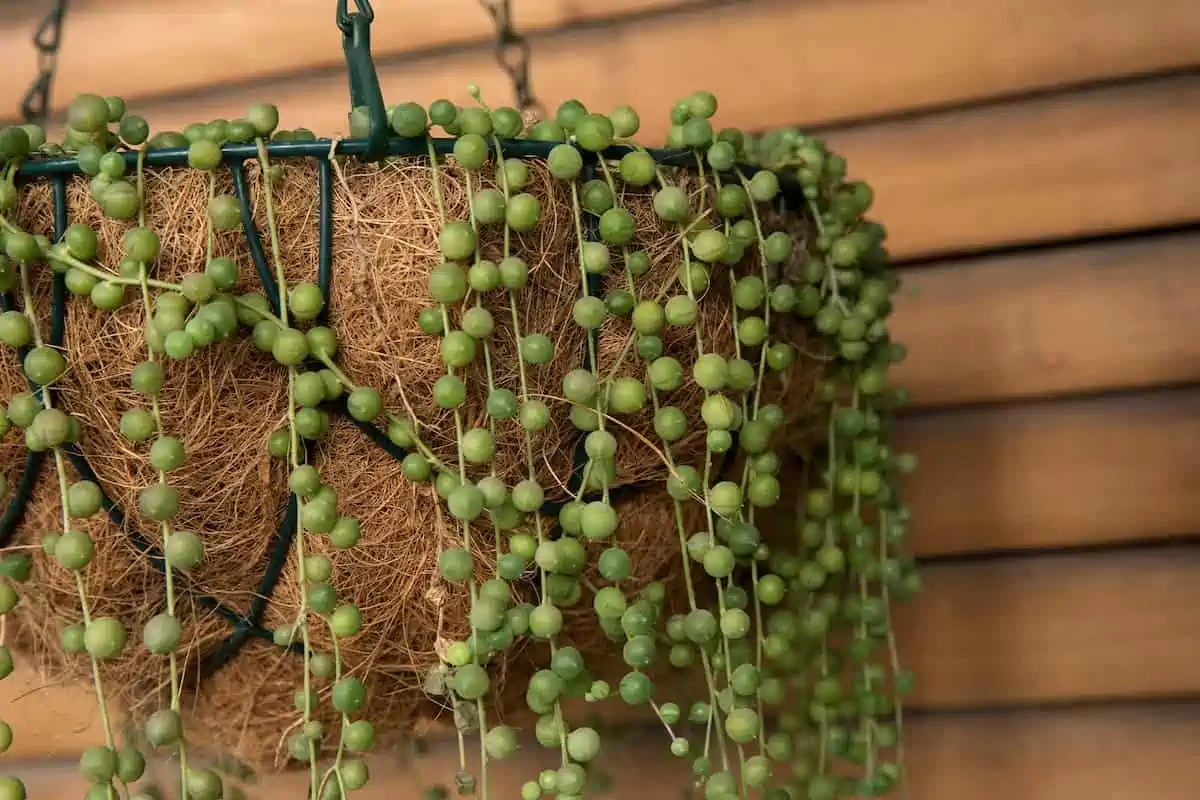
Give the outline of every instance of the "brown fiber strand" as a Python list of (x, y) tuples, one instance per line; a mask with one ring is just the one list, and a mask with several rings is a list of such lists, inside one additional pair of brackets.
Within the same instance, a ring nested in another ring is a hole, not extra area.
[[(341, 642), (344, 670), (367, 682), (372, 720), (384, 741), (392, 741), (430, 716), (446, 717), (444, 697), (426, 694), (441, 646), (468, 635), (466, 588), (441, 580), (436, 565), (441, 550), (462, 545), (461, 528), (438, 509), (432, 487), (404, 480), (399, 464), (348, 422), (337, 419), (314, 451), (324, 482), (338, 492), (341, 512), (361, 520), (362, 539), (352, 550), (335, 551), (322, 536), (306, 535), (307, 552), (330, 555), (340, 601), (359, 605), (365, 622), (359, 635)], [(181, 657), (189, 676), (229, 631), (228, 623), (189, 601), (187, 591), (202, 592), (239, 611), (248, 609), (264, 570), (287, 497), (286, 471), (265, 452), (268, 434), (286, 424), (286, 373), (242, 332), (236, 339), (205, 348), (187, 361), (169, 363), (160, 405), (167, 433), (184, 441), (188, 463), (170, 475), (182, 498), (176, 528), (199, 531), (207, 553), (181, 593), (178, 613), (186, 625)], [(457, 466), (453, 417), (433, 404), (432, 385), (444, 373), (438, 339), (420, 332), (416, 316), (429, 305), (428, 272), (441, 262), (436, 239), (442, 221), (432, 190), (435, 173), (426, 159), (409, 158), (372, 164), (341, 160), (334, 181), (334, 273), (329, 323), (339, 335), (338, 363), (355, 382), (379, 389), (390, 413), (413, 409), (424, 439), (441, 459)], [(556, 345), (551, 363), (526, 367), (529, 394), (550, 404), (554, 423), (533, 437), (534, 467), (550, 498), (563, 498), (579, 433), (569, 424), (561, 376), (583, 364), (585, 337), (571, 317), (582, 286), (570, 190), (551, 178), (542, 162), (529, 162), (529, 191), (541, 199), (542, 221), (533, 233), (511, 236), (511, 253), (528, 261), (530, 282), (517, 298), (520, 332), (546, 334)], [(126, 509), (128, 528), (159, 538), (137, 511), (137, 491), (157, 478), (147, 462), (148, 443), (130, 444), (118, 432), (122, 412), (145, 404), (129, 385), (129, 373), (146, 355), (140, 295), (131, 287), (126, 305), (113, 314), (97, 312), (85, 298), (70, 298), (67, 319), (68, 372), (59, 389), (60, 404), (80, 418), (86, 434), (81, 446), (107, 492)], [(287, 732), (298, 720), (293, 694), (302, 683), (301, 658), (254, 638), (231, 663), (186, 697), (189, 739), (265, 767), (285, 764)], [(154, 709), (165, 693), (165, 663), (139, 644), (142, 625), (165, 607), (163, 578), (133, 547), (128, 536), (102, 516), (76, 523), (96, 539), (96, 556), (85, 577), (98, 613), (121, 617), (131, 634), (124, 656), (104, 666), (104, 678), (119, 706), (138, 720)], [(649, 486), (617, 501), (621, 522), (616, 541), (634, 558), (630, 591), (657, 579), (667, 584), (670, 610), (685, 602), (673, 506), (663, 487), (667, 471), (648, 405), (644, 412), (613, 419), (619, 446), (617, 484), (646, 481)], [(35, 549), (35, 572), (18, 610), (19, 642), (33, 654), (49, 680), (87, 680), (86, 661), (60, 653), (59, 627), (80, 617), (73, 578), (40, 553), (40, 534), (60, 528), (56, 480), (49, 460), (13, 545)], [(152, 277), (173, 282), (204, 268), (209, 177), (192, 169), (170, 168), (146, 171), (147, 221), (163, 240)], [(288, 282), (316, 280), (318, 253), (317, 174), (311, 160), (289, 159), (272, 186), (280, 252)], [(637, 281), (641, 294), (681, 292), (679, 232), (655, 219), (648, 191), (621, 189), (620, 200), (638, 221), (634, 248), (648, 253), (652, 270)], [(805, 429), (823, 356), (806, 352), (786, 380), (769, 374), (766, 401), (781, 403), (793, 429)], [(99, 263), (115, 270), (122, 256), (121, 236), (133, 224), (105, 219), (90, 196), (87, 178), (69, 181), (70, 221), (89, 224), (100, 235)], [(733, 353), (729, 271), (718, 267), (700, 302), (702, 339), (708, 352)], [(483, 300), (497, 323), (489, 344), (494, 385), (521, 392), (507, 293), (499, 290)], [(540, 647), (515, 648), (495, 665), (493, 685), (501, 716), (523, 709), (522, 679), (546, 661)], [(568, 615), (566, 638), (604, 672), (610, 650), (585, 593)], [(609, 319), (598, 338), (599, 363), (605, 376), (627, 349), (616, 375), (641, 377), (645, 366), (631, 347), (628, 321)], [(516, 421), (497, 421), (495, 473), (511, 484), (528, 476), (523, 434)], [(269, 629), (296, 620), (300, 589), (290, 555), (263, 624)], [(238, 230), (215, 234), (212, 254), (232, 256), (240, 267), (239, 292), (262, 291), (243, 234)], [(467, 220), (467, 174), (450, 160), (437, 170), (447, 220)], [(28, 230), (49, 234), (52, 204), (48, 185), (23, 189), (18, 222)], [(486, 426), (487, 374), (481, 357), (463, 375), (469, 389), (465, 425)], [(480, 575), (494, 573), (496, 535), (488, 523), (472, 526), (472, 545)], [(0, 439), (0, 469), (15, 486), (25, 465), (20, 431)], [(261, 169), (248, 161), (246, 172), (256, 223), (271, 258)], [(692, 327), (666, 332), (664, 345), (689, 371), (697, 353)], [(704, 436), (696, 430), (671, 448), (676, 462), (703, 465)], [(0, 387), (9, 395), (26, 387), (12, 353), (0, 359)], [(696, 420), (702, 395), (693, 385), (664, 398)], [(497, 262), (504, 256), (500, 226), (481, 232), (480, 255)], [(49, 276), (39, 264), (35, 290), (44, 331), (49, 329)], [(515, 601), (537, 602), (533, 571), (513, 585)], [(625, 287), (622, 258), (614, 247), (613, 273), (605, 278), (606, 290)], [(329, 651), (330, 637), (315, 614), (310, 623), (314, 648)], [(497, 186), (490, 165), (471, 175), (472, 190)], [(703, 527), (701, 506), (689, 501), (684, 510), (689, 532)], [(804, 328), (793, 324), (774, 331), (805, 349)], [(331, 715), (328, 683), (318, 681), (322, 714)], [(232, 192), (230, 173), (217, 172), (217, 192)], [(732, 272), (757, 274), (757, 263), (747, 259)], [(696, 201), (700, 185), (692, 178), (683, 183)], [(473, 479), (487, 473), (487, 467), (469, 467)], [(588, 544), (593, 559), (607, 543)]]

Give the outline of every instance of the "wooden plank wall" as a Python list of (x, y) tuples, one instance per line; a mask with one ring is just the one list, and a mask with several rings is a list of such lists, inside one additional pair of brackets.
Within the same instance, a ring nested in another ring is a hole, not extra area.
[[(901, 645), (920, 678), (908, 744), (914, 799), (1182, 800), (1200, 784), (1200, 547), (1200, 194), (1200, 15), (1193, 0), (1056, 0), (743, 0), (620, 0), (590, 5), (561, 0), (514, 0), (518, 25), (533, 34), (533, 88), (551, 105), (574, 96), (599, 109), (629, 101), (642, 111), (647, 141), (658, 142), (673, 98), (704, 87), (721, 97), (720, 123), (754, 129), (791, 123), (820, 130), (876, 190), (878, 210), (906, 279), (894, 326), (912, 354), (898, 374), (916, 399), (901, 436), (922, 463), (909, 488), (928, 589), (901, 618)], [(329, 1), (291, 0), (286, 14), (236, 0), (204, 3), (78, 0), (68, 23), (55, 105), (82, 89), (122, 94), (158, 128), (237, 113), (259, 98), (279, 103), (286, 123), (328, 132), (345, 129), (345, 84)], [(415, 0), (380, 10), (373, 39), (388, 102), (465, 97), (465, 84), (477, 82), (495, 103), (508, 99), (508, 85), (491, 58), (488, 19), (472, 0)], [(33, 759), (68, 756), (95, 739), (86, 701), (72, 688), (43, 689), (29, 674), (0, 685), (4, 716), (14, 724), (36, 798), (80, 794), (73, 780)], [(686, 778), (658, 741), (651, 749), (634, 741), (614, 754), (618, 797), (682, 785)], [(26, 39), (36, 17), (24, 3), (25, 23), (0, 32), (0, 109), (13, 108), (35, 63)], [(360, 798), (416, 798), (412, 771), (392, 764)], [(501, 769), (505, 798), (531, 770), (529, 760)], [(427, 775), (444, 773), (454, 754), (435, 751)], [(260, 791), (264, 800), (293, 796), (290, 784)], [(47, 729), (36, 720), (49, 710), (56, 721)]]

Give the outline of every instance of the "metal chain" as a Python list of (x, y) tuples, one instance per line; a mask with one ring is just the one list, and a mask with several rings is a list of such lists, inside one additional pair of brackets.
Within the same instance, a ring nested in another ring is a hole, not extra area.
[(34, 35), (32, 41), (37, 53), (37, 75), (24, 97), (20, 107), (22, 118), (25, 122), (39, 124), (43, 123), (50, 110), (50, 92), (57, 65), (57, 57), (61, 43), (63, 22), (69, 0), (55, 0), (54, 5), (41, 22)]
[(496, 59), (501, 68), (507, 73), (513, 83), (517, 107), (522, 113), (533, 112), (539, 116), (543, 115), (543, 106), (534, 96), (530, 84), (530, 73), (529, 69), (530, 49), (528, 41), (513, 28), (510, 0), (479, 0), (480, 4), (492, 16), (496, 29)]

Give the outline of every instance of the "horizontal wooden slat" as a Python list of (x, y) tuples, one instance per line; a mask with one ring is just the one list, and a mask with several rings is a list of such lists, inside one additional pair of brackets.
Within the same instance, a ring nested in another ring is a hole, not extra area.
[(992, 550), (1069, 547), (1185, 536), (1200, 533), (1200, 494), (1195, 491), (1200, 471), (1200, 391), (1178, 390), (1151, 394), (924, 415), (900, 421), (898, 447), (917, 453), (920, 463), (916, 474), (908, 482), (904, 495), (913, 508), (913, 548), (923, 555)]
[[(53, 98), (56, 109), (63, 109), (75, 94), (86, 91), (140, 98), (329, 68), (345, 68), (340, 32), (335, 25), (334, 4), (328, 0), (294, 0), (271, 4), (219, 0), (201, 5), (174, 0), (151, 3), (122, 0), (90, 3), (69, 9)], [(468, 46), (480, 50), (495, 39), (495, 25), (478, 0), (411, 0), (402, 4), (380, 4), (371, 31), (372, 52), (379, 62), (433, 49)], [(526, 36), (565, 26), (703, 3), (709, 0), (611, 0), (602, 4), (581, 4), (567, 0), (541, 0), (514, 4), (513, 22)], [(25, 25), (7, 24), (0, 34), (0, 70), (10, 77), (0, 89), (0, 107), (6, 117), (35, 73), (36, 64), (31, 43), (34, 21), (31, 14)], [(118, 38), (124, 45), (117, 51), (110, 44)], [(193, 58), (179, 59), (179, 53), (195, 54)]]
[[(915, 707), (938, 709), (1200, 694), (1200, 674), (1193, 667), (1195, 653), (1200, 652), (1200, 628), (1192, 623), (1192, 610), (1200, 604), (1200, 550), (1176, 548), (1137, 552), (1017, 558), (980, 563), (932, 565), (925, 569), (925, 591), (910, 605), (899, 607), (896, 623), (902, 658), (918, 676), (917, 691), (910, 700)], [(15, 754), (71, 753), (99, 738), (91, 700), (76, 689), (48, 689), (14, 707), (10, 700), (11, 681), (0, 686), (0, 707), (16, 733)], [(644, 720), (644, 714), (614, 707), (606, 709), (616, 721)], [(674, 684), (663, 699), (684, 699), (670, 694), (684, 691)], [(55, 716), (43, 716), (47, 707), (60, 710)]]
[[(984, 4), (942, 0), (859, 0), (853, 2), (758, 0), (622, 22), (533, 40), (533, 89), (550, 107), (573, 96), (602, 111), (629, 102), (642, 111), (644, 142), (661, 142), (672, 101), (699, 88), (713, 91), (721, 100), (720, 124), (752, 129), (788, 124), (812, 125), (1200, 63), (1200, 23), (1190, 0), (1158, 0), (1153, 14), (1121, 0), (998, 0)], [(190, 122), (240, 114), (251, 103), (265, 100), (280, 103), (286, 126), (306, 126), (327, 134), (346, 130), (347, 89), (341, 67), (322, 74), (289, 76), (172, 99), (180, 88), (246, 78), (284, 62), (291, 68), (339, 59), (337, 32), (324, 5), (310, 0), (279, 14), (260, 12), (260, 6), (225, 0), (182, 12), (183, 5), (121, 3), (124, 15), (97, 6), (94, 36), (66, 35), (55, 102), (64, 103), (81, 90), (129, 95), (164, 94), (162, 102), (133, 104), (157, 127), (179, 127)], [(488, 47), (480, 46), (414, 60), (381, 60), (379, 74), (388, 102), (430, 101), (443, 95), (468, 103), (464, 86), (477, 82), (494, 104), (509, 101), (511, 89)], [(488, 19), (470, 0), (427, 1), (379, 11), (372, 43), (377, 53), (396, 54), (427, 43), (486, 36)], [(517, 24), (529, 30), (589, 16), (612, 17), (649, 4), (646, 0), (591, 5), (561, 2), (516, 4)], [(0, 44), (0, 55), (19, 89), (34, 63), (21, 36), (12, 45)], [(13, 101), (0, 94), (0, 108), (12, 107), (18, 91), (10, 88)], [(237, 26), (223, 23), (243, 15), (254, 21)], [(150, 19), (180, 19), (179, 23), (147, 25)], [(864, 58), (887, 69), (865, 69)], [(269, 25), (268, 37), (250, 34)], [(134, 38), (123, 33), (134, 26), (141, 32)], [(115, 52), (108, 44), (118, 39), (124, 44)]]
[(896, 339), (909, 345), (911, 355), (895, 372), (895, 380), (909, 388), (917, 405), (934, 406), (1200, 382), (1200, 313), (1200, 236), (1191, 234), (1060, 249), (1047, 252), (948, 263), (905, 271), (892, 328)]
[[(1200, 706), (1190, 705), (1014, 712), (981, 715), (933, 716), (915, 719), (909, 729), (908, 752), (914, 799), (969, 798), (973, 800), (1101, 800), (1187, 800), (1195, 795), (1194, 783), (1200, 776), (1200, 761), (1195, 758), (1200, 725)], [(1153, 776), (1153, 789), (1147, 789), (1147, 776)]]
[(53, 756), (71, 756), (102, 740), (101, 726), (97, 720), (95, 697), (87, 686), (71, 684), (47, 686), (29, 664), (25, 663), (21, 654), (16, 654), (17, 667), (11, 676), (0, 682), (0, 720), (8, 723), (13, 730), (13, 742), (5, 758), (29, 758)]
[[(1145, 800), (1150, 783), (1154, 800), (1192, 800), (1200, 773), (1200, 761), (1195, 758), (1195, 742), (1200, 739), (1200, 706), (1182, 705), (1014, 712), (991, 714), (924, 715), (912, 718), (906, 728), (906, 753), (912, 799), (923, 800), (963, 797), (980, 800)], [(689, 760), (667, 756), (665, 735), (661, 730), (623, 735), (618, 743), (608, 740), (600, 765), (614, 778), (609, 797), (674, 797), (687, 784)], [(420, 800), (423, 786), (435, 781), (447, 781), (458, 768), (456, 751), (448, 744), (403, 767), (375, 761), (370, 785), (354, 795), (360, 800)], [(553, 766), (554, 753), (530, 747), (511, 760), (490, 763), (489, 795), (501, 798), (517, 797), (521, 783), (535, 775), (539, 766)], [(86, 789), (71, 766), (51, 767), (19, 762), (8, 769), (24, 778), (33, 798), (81, 796)], [(264, 778), (254, 787), (254, 800), (289, 800), (303, 794), (305, 775)], [(160, 767), (156, 774), (165, 778), (169, 770)]]
[(1012, 558), (977, 563), (930, 565), (925, 570), (926, 593), (898, 612), (897, 634), (902, 652), (920, 677), (913, 702), (919, 706), (941, 708), (1200, 695), (1200, 676), (1193, 663), (1200, 650), (1200, 628), (1193, 624), (1193, 610), (1200, 601), (1200, 548), (1178, 547), (1135, 551)]
[(989, 107), (936, 114), (896, 122), (829, 133), (831, 145), (846, 156), (853, 172), (875, 186), (877, 201), (873, 214), (888, 226), (890, 252), (903, 259), (1133, 230), (1200, 220), (1200, 144), (1191, 133), (1200, 128), (1200, 75), (1189, 74), (1110, 88), (1061, 94)]

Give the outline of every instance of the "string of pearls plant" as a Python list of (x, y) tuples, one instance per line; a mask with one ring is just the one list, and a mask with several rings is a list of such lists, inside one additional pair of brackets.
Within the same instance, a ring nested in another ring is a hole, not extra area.
[[(244, 116), (155, 134), (117, 98), (82, 95), (70, 105), (66, 139), (51, 144), (37, 125), (0, 130), (0, 287), (21, 305), (0, 315), (0, 340), (18, 351), (32, 389), (9, 398), (0, 427), (23, 429), (27, 448), (52, 453), (61, 495), (62, 526), (42, 537), (43, 557), (76, 574), (80, 614), (62, 626), (62, 648), (89, 657), (106, 740), (79, 760), (91, 800), (142, 799), (143, 753), (115, 744), (98, 664), (135, 645), (162, 656), (169, 690), (143, 730), (151, 748), (177, 757), (179, 796), (202, 800), (228, 797), (218, 772), (189, 763), (181, 708), (179, 578), (202, 562), (203, 537), (174, 525), (180, 498), (169, 477), (186, 458), (186, 443), (166, 434), (158, 402), (166, 360), (182, 360), (248, 331), (254, 343), (287, 369), (288, 420), (262, 445), (286, 463), (298, 510), (294, 547), (301, 601), (297, 619), (275, 632), (276, 644), (298, 648), (306, 666), (287, 752), (310, 771), (309, 800), (337, 800), (368, 783), (365, 753), (375, 739), (362, 680), (343, 675), (338, 643), (363, 627), (359, 608), (339, 601), (330, 559), (310, 552), (313, 536), (352, 549), (361, 534), (306, 453), (331, 427), (324, 404), (343, 397), (353, 419), (383, 422), (409, 480), (432, 484), (463, 543), (440, 553), (440, 577), (468, 587), (470, 635), (443, 648), (445, 692), (456, 710), (461, 763), (450, 787), (432, 786), (427, 797), (489, 796), (488, 763), (518, 751), (518, 730), (489, 722), (490, 665), (525, 639), (541, 642), (550, 656), (524, 692), (538, 743), (559, 752), (560, 766), (529, 776), (522, 799), (591, 797), (603, 742), (597, 728), (572, 722), (567, 700), (643, 707), (663, 724), (670, 754), (691, 760), (697, 792), (707, 800), (760, 796), (776, 800), (882, 796), (903, 783), (902, 700), (913, 679), (900, 665), (891, 623), (893, 605), (920, 590), (913, 560), (902, 552), (909, 518), (896, 481), (916, 464), (890, 447), (891, 410), (906, 401), (904, 390), (886, 385), (887, 369), (905, 356), (885, 325), (898, 281), (887, 265), (883, 227), (865, 218), (873, 197), (867, 184), (846, 180), (846, 162), (817, 139), (787, 128), (757, 137), (712, 125), (718, 101), (702, 91), (673, 106), (668, 146), (684, 153), (684, 168), (666, 166), (632, 140), (641, 122), (629, 106), (599, 115), (573, 99), (527, 129), (515, 108), (488, 108), (472, 86), (475, 105), (405, 103), (388, 109), (394, 136), (426, 140), (441, 228), (419, 328), (439, 340), (445, 372), (432, 389), (437, 406), (452, 412), (457, 445), (454, 459), (439, 459), (420, 437), (424, 425), (340, 368), (336, 333), (316, 321), (326, 302), (319, 285), (287, 282), (274, 215), (270, 142), (314, 139), (310, 131), (280, 131), (275, 107), (257, 105)], [(46, 342), (32, 291), (37, 271), (49, 268), (102, 313), (135, 301), (143, 307), (146, 356), (129, 377), (146, 406), (125, 411), (119, 429), (131, 442), (143, 443), (158, 479), (139, 492), (140, 513), (157, 523), (166, 581), (165, 605), (131, 644), (125, 621), (91, 615), (84, 579), (95, 545), (71, 522), (103, 512), (100, 486), (68, 478), (63, 452), (87, 441), (81, 421), (54, 405), (52, 389), (68, 369), (65, 349)], [(543, 212), (524, 161), (504, 155), (506, 141), (541, 140), (549, 171), (569, 192), (579, 283), (572, 316), (588, 342), (579, 364), (562, 375), (562, 396), (532, 395), (526, 376), (555, 360), (551, 332), (523, 329), (519, 312), (530, 267), (511, 248), (510, 236), (536, 230)], [(619, 543), (620, 516), (612, 496), (618, 439), (631, 415), (653, 415), (654, 448), (664, 462), (677, 542), (687, 611), (668, 615), (663, 583), (630, 590), (631, 556)], [(186, 148), (189, 167), (210, 173), (206, 264), (177, 284), (153, 278), (160, 239), (145, 221), (145, 154), (163, 148)], [(100, 263), (96, 231), (76, 222), (55, 243), (16, 225), (19, 167), (32, 159), (65, 155), (75, 158), (104, 214), (129, 223), (119, 263)], [(234, 292), (240, 265), (213, 254), (213, 234), (243, 225), (237, 197), (218, 193), (215, 175), (229, 143), (255, 143), (278, 297)], [(763, 400), (767, 381), (795, 367), (799, 353), (788, 324), (808, 332), (807, 348), (827, 361), (818, 399), (827, 434), (808, 452), (807, 486), (782, 485), (784, 410)], [(535, 441), (559, 414), (583, 436), (583, 479), (554, 519), (540, 513), (547, 495), (535, 465)], [(636, 247), (637, 224), (622, 198), (652, 193), (654, 214), (677, 230), (677, 277), (662, 290), (646, 285), (651, 257)], [(588, 603), (628, 669), (614, 687), (592, 672), (581, 651), (564, 643), (564, 608)], [(453, 155), (471, 194), (469, 218), (448, 219), (431, 127), (454, 136)], [(519, 360), (516, 386), (498, 385), (492, 365), (498, 326), (483, 297), (507, 305)], [(498, 428), (520, 428), (528, 477), (506, 486), (494, 466)], [(13, 610), (32, 555), (15, 551), (0, 559), (0, 614)], [(473, 428), (465, 416), (467, 366), (486, 362), (486, 420)], [(729, 302), (729, 353), (705, 337), (698, 322), (701, 304)], [(596, 336), (616, 319), (627, 319), (630, 333), (611, 368), (601, 369)], [(755, 514), (798, 497), (795, 525), (780, 535), (759, 529)], [(696, 464), (677, 461), (672, 445), (699, 428), (707, 446)], [(704, 391), (699, 418), (691, 418), (671, 399), (690, 382)], [(494, 540), (494, 573), (477, 572), (474, 530)], [(328, 733), (314, 714), (326, 684), (342, 724)], [(481, 257), (479, 238), (485, 228), (504, 230), (499, 263)], [(694, 353), (684, 360), (665, 353), (664, 339), (681, 331), (695, 337)], [(772, 230), (787, 186), (803, 226)], [(537, 603), (515, 603), (511, 582), (535, 574)], [(318, 652), (309, 640), (313, 624), (329, 627), (333, 652)], [(0, 800), (24, 800), (21, 780), (3, 777)], [(0, 645), (0, 677), (12, 673), (14, 657)], [(475, 175), (490, 167), (500, 188), (483, 188)], [(701, 504), (702, 525), (688, 527), (686, 509)], [(471, 733), (478, 736), (478, 764), (462, 743)], [(352, 133), (365, 132), (365, 110), (354, 110)], [(12, 729), (0, 724), (0, 750), (11, 745)], [(601, 586), (583, 577), (592, 555)], [(125, 152), (138, 152), (131, 176)]]

